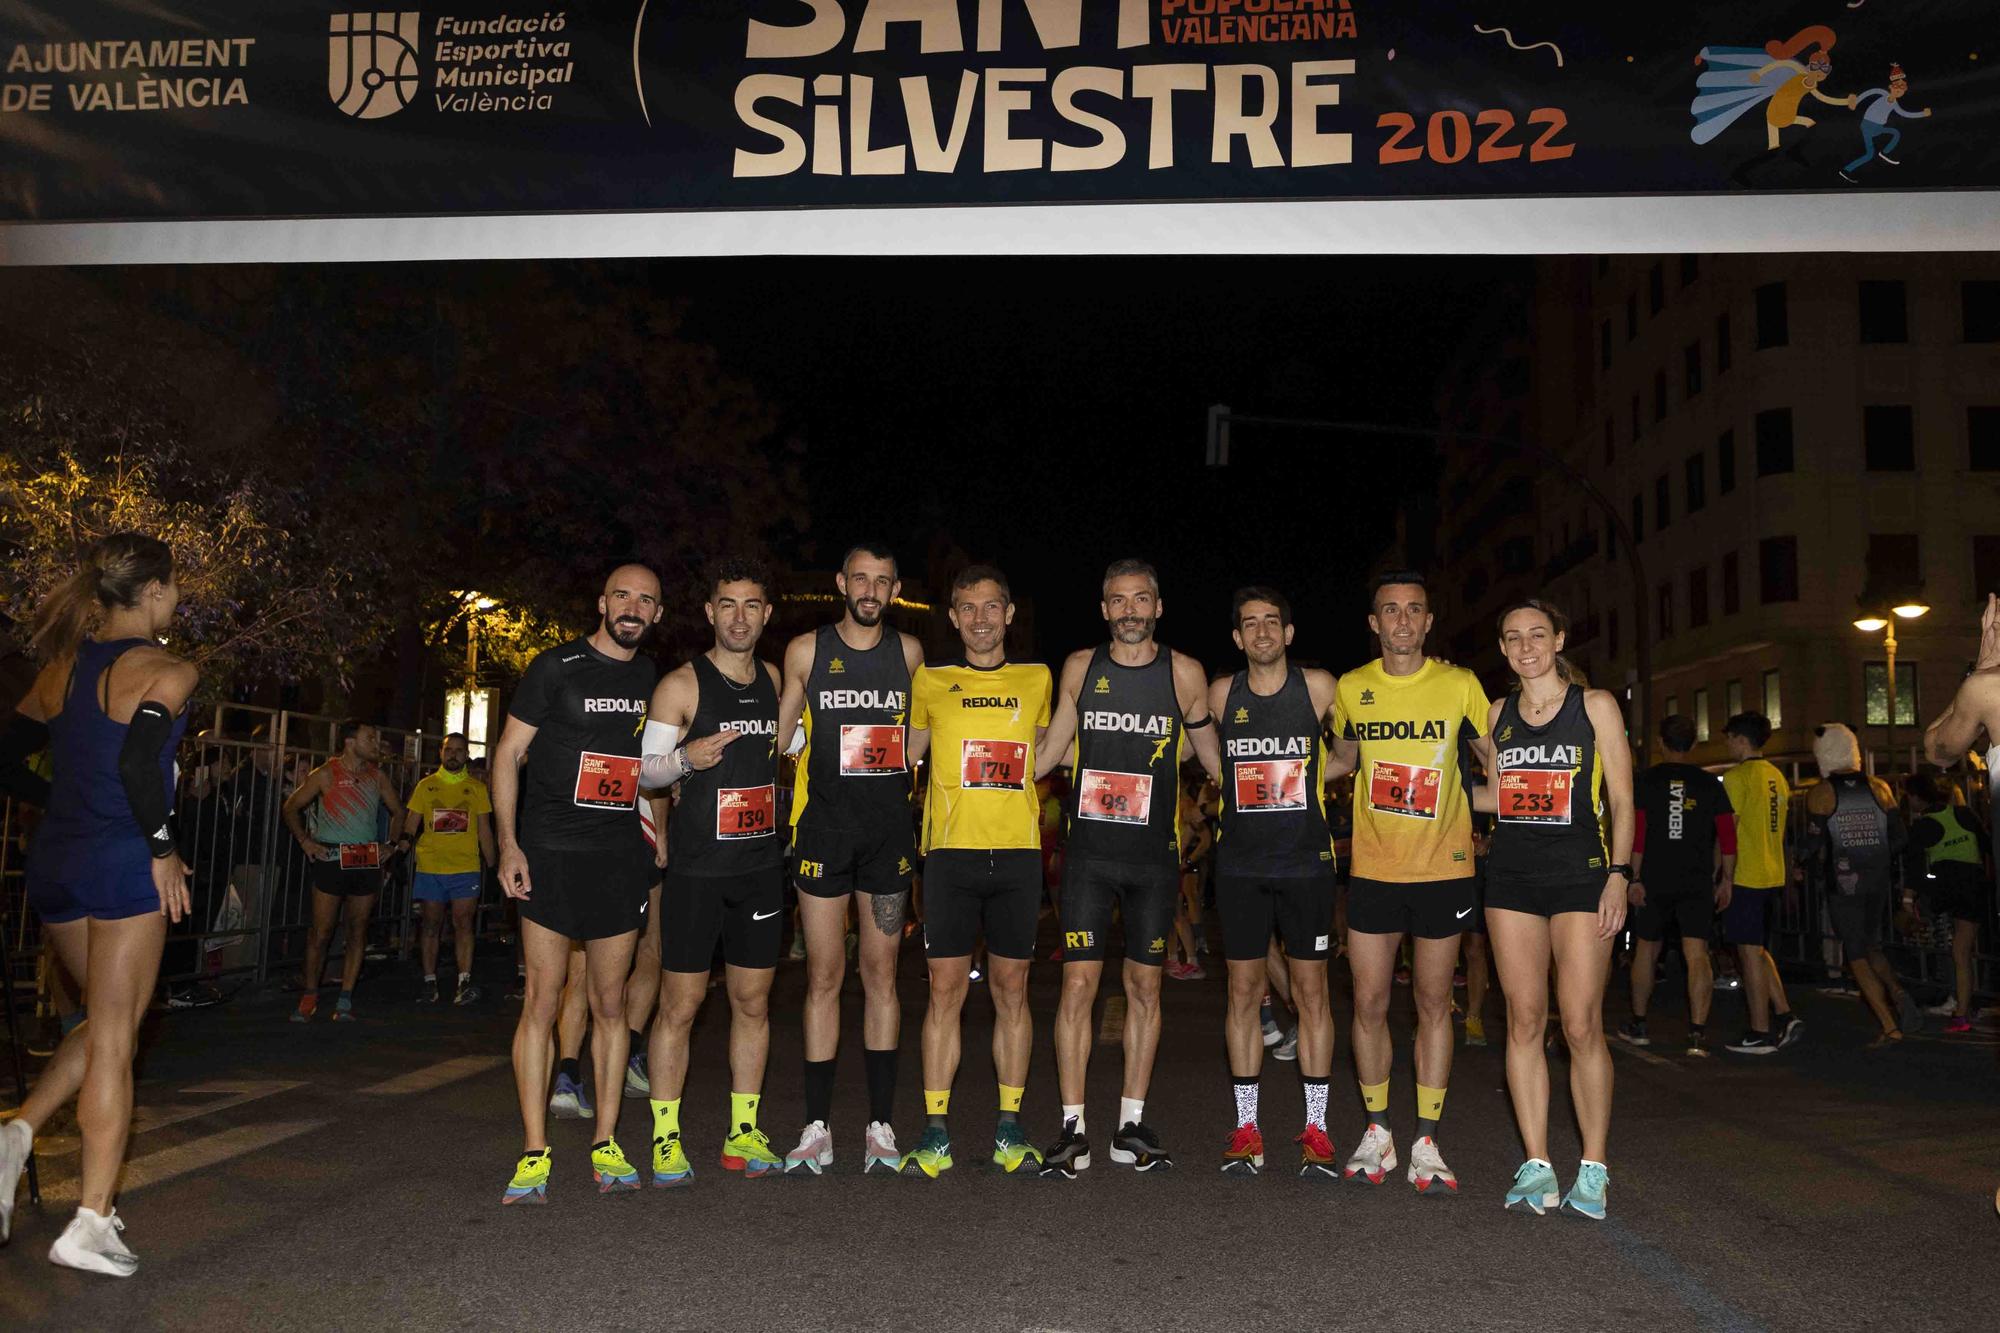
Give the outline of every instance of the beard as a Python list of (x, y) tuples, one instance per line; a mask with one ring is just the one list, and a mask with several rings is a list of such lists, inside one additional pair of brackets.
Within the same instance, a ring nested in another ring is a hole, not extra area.
[(1114, 638), (1123, 643), (1132, 644), (1142, 643), (1151, 638), (1157, 621), (1157, 617), (1146, 617), (1126, 616), (1111, 622), (1111, 631)]
[(848, 616), (858, 625), (864, 627), (873, 627), (880, 622), (883, 612), (883, 604), (877, 602), (872, 610), (864, 611), (857, 599), (847, 598), (845, 604)]
[(631, 648), (639, 644), (643, 639), (649, 627), (636, 617), (622, 618), (616, 621), (608, 616), (603, 621), (604, 633), (622, 647)]
[(455, 774), (464, 771), (466, 767), (466, 763), (463, 759), (455, 763), (445, 759), (441, 764), (445, 771)]

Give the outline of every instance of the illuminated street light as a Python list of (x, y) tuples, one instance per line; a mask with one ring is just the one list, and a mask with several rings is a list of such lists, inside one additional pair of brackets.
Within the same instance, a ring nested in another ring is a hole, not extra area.
[[(1883, 643), (1885, 655), (1887, 711), (1885, 733), (1885, 742), (1892, 771), (1895, 764), (1894, 738), (1898, 698), (1896, 671), (1897, 642), (1894, 624), (1895, 619), (1914, 620), (1926, 614), (1930, 609), (1928, 604), (1915, 598), (1892, 605), (1887, 615), (1874, 611), (1854, 620), (1855, 629), (1865, 633), (1885, 632)], [(1864, 696), (1862, 725), (1866, 726), (1866, 700)]]

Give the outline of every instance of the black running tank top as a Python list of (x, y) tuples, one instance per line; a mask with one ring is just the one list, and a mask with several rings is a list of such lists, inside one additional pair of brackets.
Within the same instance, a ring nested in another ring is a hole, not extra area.
[(1115, 664), (1105, 646), (1095, 649), (1077, 701), (1078, 725), (1073, 753), (1071, 818), (1066, 849), (1069, 856), (1144, 865), (1179, 865), (1178, 774), (1185, 729), (1173, 681), (1171, 651), (1159, 644), (1153, 661), (1139, 668)]
[(1498, 813), (1487, 869), (1490, 874), (1542, 880), (1571, 879), (1605, 872), (1609, 860), (1602, 830), (1603, 776), (1593, 728), (1585, 708), (1585, 690), (1572, 684), (1555, 716), (1539, 728), (1526, 723), (1518, 710), (1519, 691), (1508, 694), (1493, 734), (1497, 759)]
[(1333, 871), (1333, 841), (1324, 806), (1324, 739), (1303, 672), (1292, 667), (1280, 692), (1266, 698), (1252, 692), (1245, 671), (1232, 678), (1225, 707), (1217, 720), (1223, 763), (1217, 870), (1223, 874), (1295, 879)]
[(815, 636), (813, 664), (807, 678), (804, 720), (807, 741), (800, 757), (792, 810), (794, 828), (809, 820), (813, 827), (880, 833), (909, 825), (912, 784), (906, 754), (910, 674), (899, 633), (885, 625), (878, 644), (867, 650), (853, 650), (841, 638), (835, 626), (823, 626)]
[(689, 773), (669, 821), (669, 870), (676, 875), (730, 876), (777, 868), (783, 861), (784, 843), (776, 828), (777, 724), (779, 698), (767, 669), (758, 661), (753, 679), (742, 686), (726, 677), (705, 654), (692, 660), (698, 688), (697, 708), (686, 735), (692, 741), (729, 729), (741, 733), (712, 768)]

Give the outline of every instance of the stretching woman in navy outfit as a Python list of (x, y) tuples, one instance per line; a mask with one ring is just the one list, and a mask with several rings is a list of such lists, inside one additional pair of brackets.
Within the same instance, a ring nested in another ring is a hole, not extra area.
[(129, 1135), (136, 1035), (154, 989), (167, 927), (188, 911), (187, 867), (177, 854), (171, 821), (175, 748), (187, 724), (186, 703), (198, 677), (193, 665), (157, 646), (178, 602), (171, 550), (155, 538), (122, 532), (105, 538), (88, 550), (82, 568), (45, 598), (35, 617), (32, 643), (45, 664), (13, 718), (0, 725), (0, 768), (13, 777), (27, 755), (52, 744), (53, 778), (27, 861), (27, 896), (62, 964), (83, 988), (88, 1019), (63, 1041), (16, 1119), (0, 1126), (0, 1239), (7, 1235), (20, 1175), (35, 1134), (58, 1107), (80, 1093), (77, 1114), (82, 1134), (81, 1206), (49, 1252), (54, 1263), (123, 1278), (136, 1272), (138, 1260), (122, 1242), (112, 1196)]

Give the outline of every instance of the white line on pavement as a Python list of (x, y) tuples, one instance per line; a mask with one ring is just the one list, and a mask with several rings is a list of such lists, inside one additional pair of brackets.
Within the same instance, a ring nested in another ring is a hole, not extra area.
[(135, 1108), (132, 1124), (132, 1133), (142, 1133), (196, 1117), (229, 1109), (249, 1102), (304, 1086), (302, 1081), (219, 1081), (180, 1089), (183, 1094), (229, 1094), (220, 1099), (192, 1106), (170, 1105), (146, 1105)]
[[(121, 1194), (163, 1182), (191, 1172), (201, 1170), (321, 1128), (331, 1121), (315, 1120), (236, 1127), (137, 1158), (125, 1164), (118, 1189)], [(51, 1202), (74, 1201), (79, 1194), (80, 1180), (74, 1177), (50, 1184), (44, 1195)]]
[(1675, 1069), (1679, 1067), (1672, 1061), (1632, 1046), (1628, 1043), (1614, 1039), (1607, 1043), (1612, 1050), (1660, 1068)]
[(486, 1072), (509, 1062), (510, 1056), (464, 1056), (446, 1060), (360, 1089), (363, 1094), (387, 1096), (404, 1096), (428, 1091), (462, 1079)]

